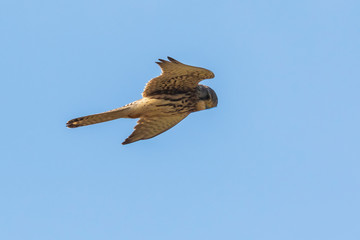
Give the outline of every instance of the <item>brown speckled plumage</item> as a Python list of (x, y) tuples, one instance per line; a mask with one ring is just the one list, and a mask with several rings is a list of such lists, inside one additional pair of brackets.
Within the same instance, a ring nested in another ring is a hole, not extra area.
[(72, 128), (89, 125), (112, 120), (119, 118), (140, 118), (133, 132), (122, 144), (128, 144), (140, 140), (152, 138), (160, 134), (174, 126), (190, 114), (190, 113), (218, 106), (217, 105), (217, 97), (214, 91), (210, 88), (206, 86), (198, 84), (200, 81), (214, 77), (213, 73), (207, 69), (186, 65), (172, 58), (168, 57), (169, 61), (160, 59), (158, 63), (162, 71), (161, 75), (149, 81), (146, 85), (142, 95), (143, 98), (122, 107), (107, 112), (76, 118), (67, 122), (67, 127)]

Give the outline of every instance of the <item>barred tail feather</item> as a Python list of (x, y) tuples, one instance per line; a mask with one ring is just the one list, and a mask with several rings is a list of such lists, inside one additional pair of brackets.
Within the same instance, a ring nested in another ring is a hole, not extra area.
[(113, 120), (120, 118), (125, 118), (129, 117), (128, 115), (129, 111), (129, 107), (122, 107), (117, 109), (111, 110), (107, 112), (91, 115), (86, 116), (73, 119), (68, 121), (66, 125), (69, 128), (73, 128), (90, 125)]

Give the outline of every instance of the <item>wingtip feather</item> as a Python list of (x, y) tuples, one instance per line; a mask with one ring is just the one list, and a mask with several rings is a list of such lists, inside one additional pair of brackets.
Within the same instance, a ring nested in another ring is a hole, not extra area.
[(176, 63), (180, 63), (180, 62), (173, 58), (168, 56), (167, 58), (168, 58), (170, 62)]
[(132, 143), (132, 142), (128, 137), (127, 140), (126, 138), (124, 142), (122, 142), (122, 145), (126, 145)]

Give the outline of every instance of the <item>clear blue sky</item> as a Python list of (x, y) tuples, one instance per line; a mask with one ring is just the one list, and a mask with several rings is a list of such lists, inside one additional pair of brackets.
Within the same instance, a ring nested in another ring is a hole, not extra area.
[[(226, 1), (84, 1), (28, 1), (6, 0), (0, 2), (0, 76), (1, 80), (0, 197), (0, 239), (13, 240), (104, 240), (130, 239), (135, 240), (215, 240), (222, 239), (279, 240), (360, 239), (360, 44), (360, 1), (342, 0), (268, 1), (262, 0)], [(153, 139), (124, 146), (120, 143), (131, 133), (136, 120), (124, 119), (77, 129), (67, 129), (64, 124), (71, 118), (100, 112), (124, 105), (140, 98), (146, 82), (160, 73), (155, 60), (171, 56), (185, 63), (211, 69), (217, 77), (202, 83), (212, 87), (218, 94), (219, 104), (217, 108), (193, 114), (171, 130)]]

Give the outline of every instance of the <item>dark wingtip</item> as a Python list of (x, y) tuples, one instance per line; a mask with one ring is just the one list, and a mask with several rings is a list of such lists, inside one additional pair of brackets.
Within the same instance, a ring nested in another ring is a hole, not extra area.
[(173, 58), (168, 56), (167, 58), (172, 62), (175, 63), (180, 63), (180, 62)]
[(162, 59), (158, 59), (159, 61), (163, 63), (164, 62), (168, 62), (166, 60)]

